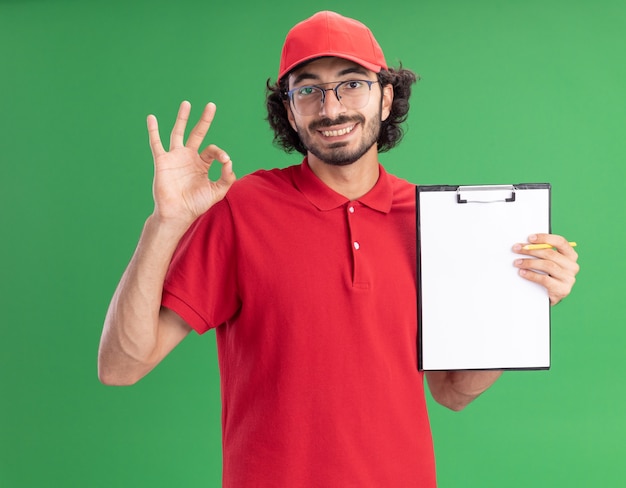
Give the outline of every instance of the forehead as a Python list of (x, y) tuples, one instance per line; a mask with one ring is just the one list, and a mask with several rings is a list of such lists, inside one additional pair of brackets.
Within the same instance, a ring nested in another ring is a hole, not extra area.
[(369, 79), (375, 77), (375, 73), (354, 62), (340, 58), (332, 57), (325, 57), (316, 59), (292, 71), (289, 75), (289, 85), (292, 86), (298, 83), (319, 83), (331, 81), (339, 81), (340, 79), (358, 74), (362, 78)]

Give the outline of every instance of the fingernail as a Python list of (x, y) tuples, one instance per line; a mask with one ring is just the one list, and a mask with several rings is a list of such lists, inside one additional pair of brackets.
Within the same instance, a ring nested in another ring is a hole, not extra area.
[(529, 239), (530, 242), (535, 242), (537, 239), (537, 235), (533, 235), (535, 234), (531, 235), (530, 235), (528, 239)]
[(522, 245), (520, 244), (515, 244), (513, 247), (513, 251), (516, 252), (520, 251), (521, 249), (522, 251)]
[(522, 259), (517, 259), (519, 260), (515, 260), (514, 263), (515, 266), (520, 266), (522, 263)]

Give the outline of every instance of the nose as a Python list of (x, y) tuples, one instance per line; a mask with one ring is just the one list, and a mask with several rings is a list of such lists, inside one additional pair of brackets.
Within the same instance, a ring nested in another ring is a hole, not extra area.
[[(338, 94), (336, 90), (332, 88), (324, 89), (324, 95), (320, 109), (320, 115), (325, 115), (332, 119), (334, 115), (345, 111), (345, 108), (341, 102)], [(330, 91), (331, 93), (327, 93)]]

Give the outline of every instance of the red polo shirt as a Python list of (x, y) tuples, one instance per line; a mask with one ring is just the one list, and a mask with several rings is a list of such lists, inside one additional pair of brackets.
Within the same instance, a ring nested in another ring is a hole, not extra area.
[(423, 377), (416, 367), (416, 256), (414, 186), (385, 172), (381, 165), (379, 181), (367, 195), (352, 202), (327, 187), (312, 173), (305, 159), (302, 165), (251, 174), (236, 182), (223, 200), (198, 219), (182, 240), (170, 266), (163, 293), (163, 305), (179, 313), (199, 334), (216, 327), (223, 405), (223, 482), (225, 487), (329, 488), (435, 487), (435, 474), (433, 449), (424, 396)]

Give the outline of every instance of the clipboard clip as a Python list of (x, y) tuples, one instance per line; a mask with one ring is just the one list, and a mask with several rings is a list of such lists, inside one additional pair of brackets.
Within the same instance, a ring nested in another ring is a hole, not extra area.
[(515, 191), (516, 189), (514, 185), (481, 185), (477, 186), (459, 186), (457, 189), (457, 204), (478, 203), (512, 202), (515, 202)]

